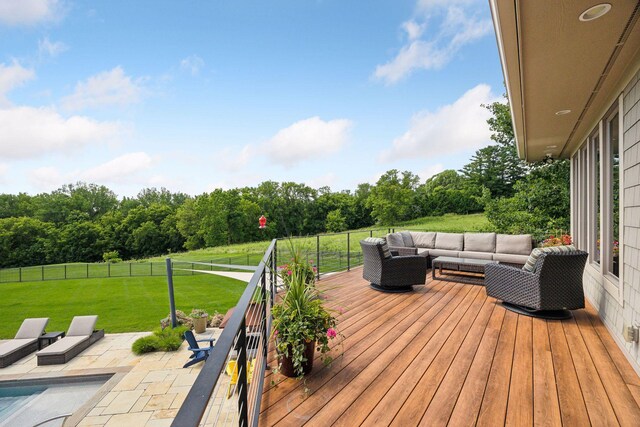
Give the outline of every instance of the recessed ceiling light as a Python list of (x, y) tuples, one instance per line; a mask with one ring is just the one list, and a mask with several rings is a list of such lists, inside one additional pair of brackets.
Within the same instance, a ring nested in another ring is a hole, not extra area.
[(545, 147), (548, 149), (553, 149), (557, 148), (557, 145), (549, 145)]
[(603, 3), (591, 7), (583, 12), (579, 17), (579, 20), (585, 22), (591, 21), (601, 17), (610, 11), (612, 6), (608, 3)]
[(569, 114), (572, 110), (568, 109), (564, 110), (561, 110), (556, 112), (555, 115), (559, 115), (557, 116)]

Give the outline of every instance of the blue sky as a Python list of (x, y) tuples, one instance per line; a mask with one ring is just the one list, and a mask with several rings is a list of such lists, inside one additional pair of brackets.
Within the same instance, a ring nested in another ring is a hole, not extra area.
[(291, 180), (315, 186), (328, 185), (334, 190), (353, 189), (360, 182), (373, 182), (388, 169), (412, 170), (424, 179), (446, 168), (461, 168), (476, 149), (489, 144), (488, 114), (480, 105), (500, 98), (504, 87), (487, 0), (303, 1), (142, 1), (0, 0), (0, 187), (4, 193), (51, 191), (66, 183), (82, 181), (104, 184), (120, 195), (135, 195), (142, 188), (154, 186), (196, 195), (214, 189), (256, 185), (263, 180)]

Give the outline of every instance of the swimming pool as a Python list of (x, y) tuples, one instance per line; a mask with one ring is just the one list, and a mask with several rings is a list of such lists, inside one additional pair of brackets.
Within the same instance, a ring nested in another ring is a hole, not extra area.
[[(9, 381), (0, 383), (0, 427), (31, 427), (39, 423), (60, 415), (72, 413), (79, 408), (93, 396), (104, 385), (111, 375), (103, 375), (87, 377), (73, 377), (49, 379)], [(43, 424), (47, 427), (61, 426), (64, 420), (60, 419)]]

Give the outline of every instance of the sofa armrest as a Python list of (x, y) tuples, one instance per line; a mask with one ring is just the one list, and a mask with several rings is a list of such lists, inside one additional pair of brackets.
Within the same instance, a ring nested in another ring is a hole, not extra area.
[(408, 247), (390, 246), (389, 248), (393, 256), (401, 256), (416, 255), (419, 253), (418, 252), (417, 248), (413, 247)]

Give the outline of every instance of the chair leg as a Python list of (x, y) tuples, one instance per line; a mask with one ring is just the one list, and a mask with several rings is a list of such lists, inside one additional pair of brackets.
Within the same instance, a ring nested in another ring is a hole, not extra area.
[(187, 362), (183, 367), (184, 368), (186, 368), (202, 361), (206, 360), (206, 359), (208, 355), (204, 355), (206, 356), (202, 356), (196, 357)]

